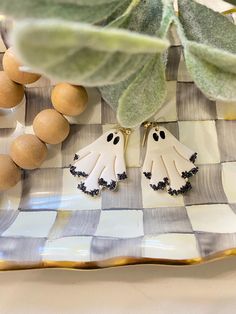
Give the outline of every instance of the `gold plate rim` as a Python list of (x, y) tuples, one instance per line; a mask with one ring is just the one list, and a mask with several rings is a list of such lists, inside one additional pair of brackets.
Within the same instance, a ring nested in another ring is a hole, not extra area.
[(236, 255), (236, 248), (234, 248), (221, 251), (213, 254), (203, 258), (183, 259), (173, 259), (151, 258), (139, 257), (141, 258), (133, 257), (117, 257), (105, 260), (97, 261), (82, 262), (66, 261), (55, 261), (45, 260), (38, 263), (23, 263), (0, 260), (0, 271), (28, 270), (33, 269), (48, 269), (52, 268), (57, 269), (80, 270), (95, 270), (118, 267), (124, 266), (137, 265), (142, 265), (149, 264), (163, 266), (186, 266), (201, 265), (207, 263), (216, 261), (225, 258)]

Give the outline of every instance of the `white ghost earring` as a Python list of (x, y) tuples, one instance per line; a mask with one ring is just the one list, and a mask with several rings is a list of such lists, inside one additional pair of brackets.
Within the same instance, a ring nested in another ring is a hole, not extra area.
[(198, 169), (194, 164), (197, 157), (197, 153), (188, 148), (179, 142), (166, 128), (159, 126), (155, 123), (145, 123), (146, 128), (151, 127), (147, 139), (147, 150), (143, 166), (143, 174), (150, 182), (150, 187), (154, 190), (167, 190), (170, 195), (176, 195), (181, 194), (191, 189), (191, 185), (188, 179), (197, 173)]
[(98, 196), (102, 188), (106, 188), (110, 190), (115, 190), (119, 181), (127, 179), (125, 157), (125, 149), (128, 137), (131, 131), (128, 129), (118, 128), (108, 131), (91, 144), (76, 153), (74, 159), (74, 164), (70, 166), (70, 171), (72, 175), (86, 179), (78, 184), (78, 188), (83, 192), (92, 196)]

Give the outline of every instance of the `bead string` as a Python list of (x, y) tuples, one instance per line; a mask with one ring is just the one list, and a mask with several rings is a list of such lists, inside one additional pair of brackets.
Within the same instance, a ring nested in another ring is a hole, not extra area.
[[(12, 142), (9, 155), (0, 154), (0, 178), (0, 192), (7, 190), (17, 184), (21, 178), (21, 169), (25, 169), (27, 170), (39, 168), (46, 158), (48, 150), (46, 144), (58, 144), (63, 142), (68, 137), (70, 129), (70, 125), (66, 118), (62, 115), (74, 116), (83, 112), (87, 104), (88, 98), (86, 90), (81, 86), (76, 86), (65, 83), (62, 83), (55, 86), (51, 94), (52, 103), (54, 108), (44, 110), (38, 113), (33, 122), (34, 135), (30, 134), (24, 134), (19, 136)], [(38, 81), (41, 75), (19, 71), (19, 64), (10, 47), (5, 53), (3, 59), (3, 68), (4, 70), (1, 74), (3, 77), (12, 88), (17, 88), (22, 92), (20, 87), (22, 87), (23, 91), (23, 97), (25, 97), (24, 90), (24, 85)], [(77, 92), (81, 97), (82, 109), (73, 107), (73, 104), (63, 110), (63, 97), (56, 98), (56, 92), (64, 92), (63, 87), (67, 87), (70, 92)], [(53, 135), (49, 134), (45, 127), (45, 122), (46, 122), (48, 129), (54, 127), (55, 134), (59, 134), (57, 140), (53, 140)], [(10, 96), (8, 91), (4, 91), (4, 88), (0, 84), (0, 94), (6, 97), (6, 102)], [(12, 106), (5, 106), (0, 102), (0, 109), (10, 109), (15, 107), (22, 102), (22, 100)], [(29, 156), (24, 148), (27, 147), (27, 140), (29, 144), (28, 150), (30, 155), (32, 153), (32, 159), (30, 163)], [(45, 120), (42, 126), (42, 118), (45, 118), (45, 116), (50, 115), (49, 119)], [(54, 125), (50, 123), (50, 116), (52, 122), (56, 121)], [(20, 157), (19, 151), (23, 152)], [(22, 93), (18, 93), (21, 97)], [(9, 61), (10, 67), (7, 62), (7, 61)], [(63, 130), (61, 129), (63, 125)]]

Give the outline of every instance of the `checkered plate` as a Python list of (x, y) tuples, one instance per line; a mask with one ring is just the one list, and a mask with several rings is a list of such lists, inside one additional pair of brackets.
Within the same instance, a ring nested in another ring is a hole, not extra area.
[[(128, 173), (129, 179), (121, 183), (118, 192), (103, 191), (101, 198), (90, 198), (76, 189), (76, 178), (70, 175), (68, 167), (76, 151), (93, 141), (116, 122), (115, 115), (109, 107), (101, 101), (99, 93), (93, 89), (88, 89), (89, 97), (89, 108), (84, 114), (71, 120), (71, 134), (63, 144), (49, 147), (49, 156), (40, 169), (33, 171), (25, 171), (22, 180), (18, 185), (7, 192), (0, 194), (0, 269), (14, 269), (48, 267), (95, 268), (140, 263), (192, 264), (236, 253), (236, 103), (225, 104), (208, 100), (195, 86), (188, 74), (183, 59), (182, 50), (173, 34), (173, 45), (169, 50), (169, 60), (167, 68), (168, 96), (165, 105), (157, 117), (180, 141), (199, 153), (198, 163), (199, 169), (198, 175), (192, 179), (193, 190), (184, 196), (172, 197), (164, 192), (155, 192), (149, 188), (147, 180), (141, 176), (140, 168), (145, 152), (141, 147), (142, 130), (137, 129), (131, 136), (127, 153)], [(36, 114), (43, 109), (51, 107), (50, 94), (53, 83), (42, 77), (38, 82), (26, 87), (26, 103), (7, 113), (0, 113), (0, 153), (8, 153), (10, 142), (19, 134), (32, 132), (32, 121)], [(5, 49), (1, 43), (1, 58)]]

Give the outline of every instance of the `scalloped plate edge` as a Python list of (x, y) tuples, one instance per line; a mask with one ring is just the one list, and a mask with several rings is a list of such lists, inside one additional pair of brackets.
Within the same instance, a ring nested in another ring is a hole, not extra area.
[(45, 261), (35, 264), (36, 263), (30, 264), (25, 263), (21, 264), (2, 260), (0, 260), (0, 271), (22, 270), (33, 269), (39, 269), (58, 268), (72, 270), (95, 270), (114, 267), (134, 265), (147, 264), (153, 264), (167, 266), (184, 266), (199, 265), (218, 260), (228, 257), (236, 255), (236, 248), (233, 248), (222, 251), (213, 254), (203, 258), (187, 259), (182, 259), (178, 260), (172, 259), (150, 258), (123, 257), (120, 257), (99, 261), (82, 262), (62, 261)]

